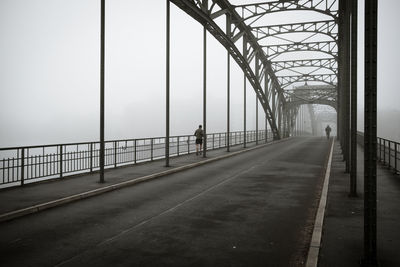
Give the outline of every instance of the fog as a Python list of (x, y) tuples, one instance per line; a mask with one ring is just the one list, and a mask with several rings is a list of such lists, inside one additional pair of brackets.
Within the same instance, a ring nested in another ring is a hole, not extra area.
[[(99, 139), (99, 19), (100, 0), (1, 0), (0, 8), (0, 147), (55, 143), (93, 141)], [(140, 1), (108, 0), (106, 4), (106, 131), (105, 140), (116, 139), (161, 136), (165, 135), (165, 0)], [(202, 121), (202, 67), (202, 26), (171, 3), (171, 135), (191, 134)], [(393, 0), (379, 1), (378, 102), (379, 133), (400, 140), (400, 109), (397, 103), (400, 95), (397, 78), (400, 40), (396, 27), (400, 24), (397, 12), (400, 7), (400, 2)], [(226, 50), (208, 33), (207, 42), (207, 132), (226, 132)], [(231, 131), (243, 130), (243, 74), (235, 62), (231, 60)], [(247, 130), (255, 129), (255, 93), (248, 83), (247, 98)], [(359, 106), (362, 111), (363, 77), (363, 49), (359, 50)], [(259, 128), (264, 129), (264, 117), (260, 106)], [(224, 17), (217, 22), (224, 28)], [(364, 17), (360, 14), (360, 29)], [(359, 34), (361, 45), (363, 40), (363, 33)], [(360, 2), (360, 13), (364, 8)], [(362, 127), (360, 116), (359, 127)]]

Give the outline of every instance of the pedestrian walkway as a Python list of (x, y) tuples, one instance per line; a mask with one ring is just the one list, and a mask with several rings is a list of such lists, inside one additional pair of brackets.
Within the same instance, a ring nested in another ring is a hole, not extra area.
[[(17, 187), (0, 190), (0, 221), (35, 212), (39, 209), (44, 209), (102, 193), (133, 184), (140, 181), (140, 178), (152, 179), (204, 163), (222, 158), (231, 156), (249, 149), (254, 149), (257, 147), (255, 142), (247, 144), (245, 149), (242, 145), (232, 146), (229, 153), (225, 148), (207, 151), (207, 157), (205, 158), (201, 155), (197, 156), (193, 153), (170, 158), (170, 167), (165, 168), (165, 161), (164, 159), (111, 169), (106, 169), (105, 174), (105, 183), (99, 183), (99, 175), (97, 172), (86, 174), (71, 176), (63, 178), (28, 184), (22, 187)], [(265, 141), (260, 141), (258, 147), (265, 145)]]
[[(363, 256), (363, 209), (364, 205), (363, 198), (363, 186), (364, 172), (363, 149), (360, 145), (358, 148), (358, 166), (357, 187), (358, 198), (349, 198), (350, 178), (349, 174), (344, 173), (345, 167), (339, 144), (335, 143), (331, 172), (327, 206), (323, 228), (322, 247), (320, 251), (319, 266), (358, 266)], [(384, 166), (378, 163), (377, 174), (377, 195), (378, 199), (377, 210), (377, 239), (378, 259), (381, 266), (400, 266), (400, 253), (399, 255), (400, 241), (400, 176), (394, 174)]]

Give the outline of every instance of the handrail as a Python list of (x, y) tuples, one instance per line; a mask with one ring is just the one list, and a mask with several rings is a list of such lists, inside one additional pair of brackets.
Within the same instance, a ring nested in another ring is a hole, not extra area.
[[(0, 148), (0, 188), (5, 187), (23, 185), (27, 182), (35, 182), (50, 179), (55, 179), (83, 173), (90, 173), (99, 170), (100, 158), (100, 141), (84, 142), (12, 147)], [(165, 158), (165, 137), (152, 137), (150, 138), (120, 139), (105, 141), (105, 168), (112, 168)], [(170, 136), (170, 157), (193, 153), (195, 150), (195, 137), (191, 135)], [(260, 130), (257, 137), (256, 131), (238, 131), (229, 133), (230, 146), (239, 145), (244, 143), (244, 136), (246, 133), (246, 143), (250, 143), (265, 140), (266, 142), (274, 139), (271, 131)], [(207, 150), (211, 150), (226, 147), (227, 141), (227, 133), (225, 132), (207, 134)]]
[[(377, 137), (377, 160), (385, 166), (394, 171), (394, 173), (399, 174), (400, 172), (400, 142), (398, 142), (391, 140), (379, 137)], [(357, 141), (360, 145), (364, 146), (364, 133), (357, 131)]]

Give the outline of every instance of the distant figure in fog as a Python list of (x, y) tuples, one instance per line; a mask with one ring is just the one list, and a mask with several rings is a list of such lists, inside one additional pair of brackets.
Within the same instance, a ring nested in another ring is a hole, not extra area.
[[(202, 125), (199, 125), (199, 128), (195, 131), (194, 136), (196, 136), (196, 142), (195, 140), (196, 146), (196, 155), (198, 155), (200, 151), (200, 154), (201, 154), (203, 139), (203, 137), (204, 133), (202, 129)], [(200, 147), (200, 150), (199, 149)]]
[(328, 140), (330, 137), (330, 135), (331, 129), (329, 125), (327, 125), (327, 127), (325, 129), (326, 135)]

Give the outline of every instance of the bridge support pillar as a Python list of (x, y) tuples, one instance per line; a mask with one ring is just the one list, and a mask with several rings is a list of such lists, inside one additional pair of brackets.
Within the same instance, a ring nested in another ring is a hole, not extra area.
[(343, 62), (344, 66), (344, 95), (345, 109), (344, 114), (345, 118), (344, 121), (345, 125), (344, 129), (345, 133), (345, 143), (344, 141), (345, 150), (346, 172), (350, 174), (350, 136), (351, 138), (350, 129), (350, 100), (351, 94), (350, 73), (351, 69), (350, 62), (350, 19), (350, 15), (351, 1), (346, 1), (345, 11), (344, 34), (344, 47), (343, 52), (345, 58)]
[(376, 179), (377, 167), (376, 169), (377, 159), (377, 25), (377, 0), (367, 0), (365, 4), (365, 72), (364, 111), (365, 115), (364, 122), (364, 266), (377, 266), (377, 196)]
[[(268, 75), (266, 70), (265, 69), (267, 68), (264, 68), (264, 92), (266, 96), (267, 101), (269, 98), (268, 81)], [(268, 123), (267, 112), (265, 112), (265, 143), (269, 142), (268, 141)]]
[(166, 0), (166, 127), (165, 148), (165, 166), (169, 168), (169, 150), (170, 128), (170, 0)]
[(352, 0), (351, 3), (351, 67), (351, 139), (350, 143), (351, 147), (350, 152), (350, 166), (351, 170), (350, 175), (350, 197), (357, 197), (357, 59), (357, 49), (358, 41), (357, 43), (358, 31), (357, 32), (358, 25), (357, 21), (358, 17), (358, 0)]
[[(244, 115), (243, 119), (244, 127), (244, 145), (245, 149), (247, 145), (246, 141), (247, 143), (246, 122), (246, 118), (247, 114), (246, 113), (247, 109), (246, 100), (247, 102), (246, 81), (246, 76), (245, 72), (243, 77), (244, 85), (243, 83), (244, 89)], [(247, 40), (245, 35), (243, 35), (243, 57), (246, 58), (247, 56)]]
[[(227, 143), (227, 150), (229, 153), (230, 149), (230, 144), (229, 140), (230, 132), (230, 55), (228, 50), (227, 52), (227, 134), (228, 138)], [(227, 14), (226, 19), (226, 33), (230, 38), (231, 36), (231, 19), (230, 14)]]
[[(255, 97), (255, 101), (256, 101), (255, 105), (256, 117), (256, 126), (255, 124), (256, 130), (256, 145), (258, 145), (258, 126), (258, 98), (256, 93)], [(255, 74), (257, 79), (259, 80), (260, 75), (259, 74), (259, 65), (258, 54), (256, 54), (255, 57)]]
[[(207, 31), (205, 25), (203, 28), (203, 130), (204, 134), (203, 151), (203, 155), (204, 159), (206, 157), (207, 149), (207, 116), (206, 118), (207, 112), (206, 113), (207, 109), (206, 110), (207, 104), (206, 92), (207, 86)], [(204, 4), (206, 8), (208, 8), (207, 1), (204, 1), (203, 4)], [(228, 135), (229, 137), (229, 133), (228, 131)]]
[(105, 0), (101, 0), (101, 20), (100, 43), (100, 147), (99, 156), (100, 178), (100, 183), (104, 183), (104, 176), (105, 154), (105, 144), (104, 140), (105, 120)]

